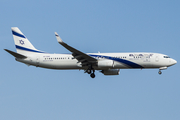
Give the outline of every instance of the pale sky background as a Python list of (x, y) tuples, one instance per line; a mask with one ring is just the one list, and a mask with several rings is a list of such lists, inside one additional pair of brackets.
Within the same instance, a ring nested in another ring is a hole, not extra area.
[[(180, 58), (180, 0), (116, 0), (61, 0), (32, 0), (28, 1), (22, 0), (1, 0), (0, 3), (0, 53), (1, 57), (0, 61), (1, 65), (0, 70), (1, 77), (0, 82), (0, 120), (180, 120), (180, 64), (179, 66)], [(89, 75), (84, 73), (84, 71), (74, 70), (54, 70), (32, 67), (15, 61), (14, 57), (3, 50), (4, 48), (16, 51), (12, 35), (11, 27), (18, 27), (37, 49), (51, 53), (71, 53), (57, 43), (54, 32), (57, 32), (66, 43), (84, 52), (154, 52), (166, 54), (179, 62), (177, 64), (163, 71), (162, 75), (158, 75), (158, 69), (137, 70), (120, 70), (120, 76), (106, 76), (96, 71), (96, 79), (91, 79)]]

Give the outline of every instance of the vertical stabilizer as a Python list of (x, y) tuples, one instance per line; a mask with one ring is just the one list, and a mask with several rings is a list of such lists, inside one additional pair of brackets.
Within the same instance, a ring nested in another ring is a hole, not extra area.
[(36, 49), (30, 42), (26, 37), (19, 29), (18, 27), (14, 27), (10, 28), (12, 29), (13, 38), (14, 38), (15, 45), (17, 52), (18, 53), (22, 54), (26, 55), (24, 54), (37, 53), (43, 53), (43, 52)]

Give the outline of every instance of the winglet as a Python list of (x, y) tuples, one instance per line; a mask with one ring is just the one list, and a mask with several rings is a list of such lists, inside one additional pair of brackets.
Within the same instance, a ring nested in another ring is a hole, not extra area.
[(59, 43), (63, 43), (62, 39), (60, 37), (57, 33), (56, 31), (55, 33), (55, 37), (56, 35), (57, 40)]

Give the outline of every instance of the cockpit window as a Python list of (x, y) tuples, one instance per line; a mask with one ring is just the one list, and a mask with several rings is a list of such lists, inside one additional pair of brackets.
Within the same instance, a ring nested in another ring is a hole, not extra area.
[(168, 56), (164, 56), (164, 58), (171, 58)]

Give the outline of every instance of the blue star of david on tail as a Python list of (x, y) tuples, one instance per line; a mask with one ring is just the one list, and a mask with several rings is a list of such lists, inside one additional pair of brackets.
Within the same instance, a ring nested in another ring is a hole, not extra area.
[(24, 41), (23, 40), (19, 40), (20, 44), (23, 45), (24, 43)]

